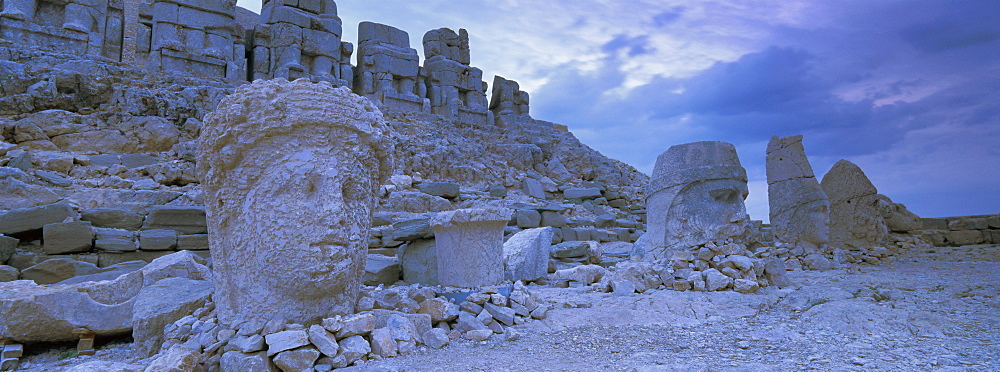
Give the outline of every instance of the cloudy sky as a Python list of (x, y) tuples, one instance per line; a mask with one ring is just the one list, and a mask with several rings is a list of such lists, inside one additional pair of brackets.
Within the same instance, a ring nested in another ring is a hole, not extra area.
[[(356, 41), (357, 23), (367, 20), (389, 24), (409, 32), (412, 46), (419, 50), (423, 32), (439, 27), (464, 28), (470, 31), (473, 65), (482, 68), (491, 83), (494, 73), (518, 81), (531, 95), (532, 117), (565, 124), (586, 144), (649, 174), (657, 156), (671, 145), (704, 140), (734, 142), (751, 179), (751, 195), (746, 204), (753, 219), (767, 219), (764, 151), (770, 136), (804, 134), (804, 145), (819, 178), (839, 159), (849, 159), (863, 168), (880, 191), (923, 217), (1000, 213), (1000, 1), (854, 0), (531, 0), (338, 0), (346, 41)], [(260, 1), (240, 0), (240, 5), (259, 12)]]

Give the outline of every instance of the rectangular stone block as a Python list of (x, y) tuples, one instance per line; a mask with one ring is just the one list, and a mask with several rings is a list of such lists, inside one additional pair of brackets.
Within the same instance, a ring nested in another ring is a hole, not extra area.
[(165, 229), (174, 230), (182, 234), (188, 235), (193, 234), (207, 234), (207, 222), (204, 207), (174, 206), (167, 206), (162, 205), (151, 207), (142, 229)]
[(541, 213), (541, 226), (548, 227), (562, 227), (566, 226), (566, 221), (563, 215), (557, 212), (549, 211), (545, 211)]
[(116, 229), (111, 229), (97, 228), (96, 231), (96, 237), (94, 245), (99, 251), (114, 252), (128, 252), (135, 251), (139, 248), (136, 242), (136, 233), (131, 231)]
[(1000, 244), (1000, 230), (989, 230), (989, 231), (991, 235), (991, 240), (992, 244)]
[(74, 214), (73, 210), (71, 206), (67, 204), (58, 203), (31, 208), (10, 210), (0, 215), (0, 234), (4, 234), (8, 235), (12, 234), (41, 229), (48, 224), (60, 223)]
[(921, 218), (922, 230), (948, 230), (948, 223), (947, 219), (941, 218)]
[(89, 252), (93, 247), (95, 234), (91, 226), (90, 222), (67, 222), (44, 225), (43, 229), (43, 251), (47, 254), (53, 255), (58, 254), (76, 253)]
[(962, 218), (950, 219), (948, 223), (948, 229), (953, 231), (972, 230), (984, 230), (988, 228), (987, 220), (984, 218), (964, 217)]
[(173, 250), (177, 248), (178, 244), (178, 236), (176, 231), (172, 230), (156, 229), (152, 230), (144, 230), (139, 233), (139, 247), (141, 250), (154, 251)]
[(988, 228), (993, 229), (1000, 229), (1000, 215), (996, 215), (986, 218)]
[(982, 231), (978, 230), (962, 230), (958, 231), (949, 231), (945, 235), (948, 242), (957, 245), (964, 245), (983, 244), (985, 241)]
[(195, 234), (193, 235), (181, 235), (177, 236), (177, 250), (206, 251), (210, 249), (208, 234)]
[(143, 226), (144, 217), (135, 213), (119, 209), (90, 209), (81, 212), (81, 220), (87, 221), (91, 222), (94, 227), (105, 228), (113, 228), (129, 230), (138, 230)]
[(15, 238), (0, 235), (0, 265), (4, 264), (16, 253), (16, 249), (19, 243), (19, 240)]
[(535, 228), (540, 226), (541, 222), (541, 215), (538, 211), (532, 210), (517, 210), (516, 213), (517, 226), (522, 229)]

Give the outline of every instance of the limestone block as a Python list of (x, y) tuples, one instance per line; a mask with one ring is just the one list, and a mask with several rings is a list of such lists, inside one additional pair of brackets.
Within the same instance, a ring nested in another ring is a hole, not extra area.
[(520, 280), (531, 281), (542, 278), (547, 274), (549, 254), (555, 228), (538, 228), (521, 231), (509, 238), (503, 245), (505, 280), (516, 281)]
[(948, 229), (953, 231), (968, 230), (983, 230), (988, 229), (987, 219), (983, 218), (965, 217), (961, 218), (950, 219), (948, 222)]
[(432, 323), (436, 323), (444, 321), (450, 321), (458, 317), (459, 313), (459, 307), (453, 303), (449, 302), (443, 298), (435, 298), (431, 299), (428, 299), (420, 303), (420, 308), (417, 313), (430, 315)]
[(541, 226), (550, 227), (562, 227), (566, 226), (566, 219), (561, 213), (553, 211), (541, 211)]
[(21, 241), (14, 238), (8, 236), (0, 235), (0, 265), (6, 264), (10, 257), (14, 255), (15, 252), (17, 252), (17, 244)]
[(81, 220), (90, 222), (94, 227), (105, 228), (113, 228), (129, 230), (137, 230), (141, 228), (145, 217), (135, 213), (119, 209), (89, 209), (81, 212)]
[(199, 172), (211, 225), (209, 235), (215, 275), (217, 312), (221, 324), (274, 320), (305, 324), (333, 315), (353, 313), (362, 280), (373, 206), (378, 189), (392, 171), (391, 142), (386, 135), (388, 129), (380, 112), (368, 101), (353, 94), (347, 88), (335, 88), (330, 84), (305, 81), (260, 80), (240, 87), (207, 117), (200, 138)]
[(48, 224), (43, 227), (43, 249), (45, 253), (54, 255), (71, 253), (88, 252), (93, 248), (94, 232), (89, 222), (63, 222), (65, 223)]
[(433, 349), (439, 349), (449, 344), (450, 340), (447, 333), (444, 329), (434, 328), (423, 334), (423, 339), (425, 344), (429, 347)]
[(588, 255), (590, 248), (590, 244), (586, 241), (567, 241), (550, 247), (552, 248), (550, 252), (552, 258), (560, 258), (583, 257)]
[(724, 290), (732, 286), (734, 280), (715, 269), (709, 269), (703, 272), (707, 292), (708, 291), (719, 291)]
[(144, 357), (152, 356), (158, 353), (164, 341), (164, 328), (169, 325), (203, 307), (210, 298), (213, 289), (210, 281), (178, 277), (164, 279), (142, 289), (135, 299), (132, 317), (132, 333), (137, 351)]
[(11, 266), (4, 265), (0, 265), (0, 282), (8, 282), (20, 279), (20, 271), (15, 268)]
[(497, 321), (509, 327), (514, 325), (515, 314), (514, 310), (508, 307), (503, 306), (499, 306), (491, 303), (484, 304), (484, 309)]
[(830, 201), (831, 226), (830, 231), (830, 245), (846, 249), (858, 249), (865, 250), (871, 247), (884, 245), (888, 238), (888, 230), (882, 212), (882, 205), (877, 190), (864, 173), (857, 165), (845, 160), (839, 160), (823, 178), (821, 184), (823, 189)]
[(139, 233), (139, 248), (143, 250), (155, 251), (172, 250), (176, 249), (178, 245), (178, 236), (176, 230), (153, 229), (155, 230), (144, 230)]
[(376, 328), (376, 319), (374, 315), (370, 313), (359, 313), (354, 315), (344, 318), (339, 322), (340, 327), (337, 331), (337, 338), (340, 339), (356, 335), (366, 335)]
[(60, 223), (74, 215), (71, 205), (60, 203), (37, 207), (11, 210), (4, 213), (0, 214), (0, 234), (12, 234), (41, 229), (48, 224)]
[(309, 344), (309, 338), (306, 330), (288, 330), (266, 335), (265, 340), (268, 346), (267, 354), (271, 356), (287, 350), (291, 350)]
[(50, 259), (25, 269), (20, 273), (23, 280), (32, 280), (39, 284), (54, 284), (76, 276), (93, 274), (99, 271), (98, 267), (91, 263), (73, 260), (66, 258), (60, 258), (56, 259)]
[(423, 182), (416, 185), (417, 189), (427, 194), (445, 198), (448, 199), (453, 199), (460, 196), (460, 188), (457, 183), (445, 182)]
[(310, 343), (314, 345), (322, 354), (328, 357), (335, 357), (339, 352), (340, 348), (334, 336), (320, 325), (311, 325), (308, 332)]
[(177, 372), (192, 371), (199, 366), (199, 355), (198, 351), (192, 350), (179, 345), (175, 345), (166, 352), (161, 354), (153, 360), (151, 364), (145, 369), (145, 372)]
[(220, 360), (220, 365), (221, 371), (226, 372), (258, 371), (267, 372), (276, 372), (275, 367), (271, 361), (264, 352), (246, 353), (238, 351), (230, 351), (223, 354)]
[(517, 224), (519, 228), (525, 229), (536, 228), (541, 226), (541, 215), (538, 211), (532, 210), (528, 210), (518, 209), (516, 213)]
[(282, 352), (273, 358), (274, 363), (281, 371), (286, 372), (304, 371), (311, 370), (314, 364), (320, 355), (320, 352), (313, 347), (304, 347)]
[(512, 214), (510, 210), (465, 209), (440, 213), (431, 218), (431, 226), (435, 231), (438, 268), (438, 281), (443, 285), (466, 287), (500, 284), (503, 280), (503, 229)]
[(400, 263), (403, 279), (406, 283), (418, 283), (426, 285), (438, 285), (438, 260), (435, 240), (418, 240), (409, 243), (401, 247), (399, 252), (400, 258)]
[(7, 166), (9, 167), (0, 167), (0, 210), (33, 208), (42, 205), (54, 203), (60, 200), (59, 196), (47, 187), (37, 185), (33, 184), (30, 176), (22, 170)]
[(118, 229), (113, 229), (97, 228), (95, 231), (95, 246), (99, 251), (110, 252), (132, 252), (137, 250), (138, 246), (136, 240), (136, 232)]
[(340, 341), (341, 353), (346, 359), (346, 364), (351, 364), (372, 352), (369, 342), (362, 337), (357, 335), (346, 338)]
[(959, 231), (950, 231), (945, 234), (945, 237), (948, 242), (960, 246), (965, 245), (982, 244), (986, 242), (984, 238), (983, 233), (979, 230), (963, 230)]
[(526, 178), (522, 180), (521, 188), (523, 193), (528, 196), (540, 199), (545, 199), (545, 193), (544, 189), (539, 181), (533, 178)]
[(734, 146), (730, 143), (705, 141), (672, 146), (657, 158), (652, 178), (646, 191), (647, 198), (648, 222), (646, 234), (636, 244), (632, 256), (648, 260), (668, 258), (673, 252), (713, 241), (725, 240), (731, 237), (742, 241), (748, 219), (743, 201), (748, 194), (746, 172), (741, 165)]
[(138, 251), (122, 252), (98, 252), (98, 267), (106, 267), (127, 262), (138, 261), (151, 262), (157, 259), (171, 254), (176, 252), (170, 251)]
[(420, 239), (429, 239), (434, 237), (434, 232), (430, 225), (429, 218), (416, 218), (399, 221), (393, 224), (393, 229), (390, 235), (391, 240), (398, 241), (412, 241)]
[(196, 234), (192, 235), (177, 235), (177, 250), (206, 251), (210, 249), (209, 236), (208, 234)]
[(363, 279), (364, 285), (377, 286), (380, 284), (391, 285), (399, 281), (400, 275), (400, 270), (399, 259), (395, 257), (390, 257), (378, 254), (368, 254), (365, 264), (365, 271)]
[(592, 199), (601, 198), (602, 196), (601, 190), (597, 188), (572, 188), (564, 191), (564, 197), (567, 199)]
[(81, 283), (91, 281), (114, 280), (121, 276), (141, 269), (148, 264), (147, 262), (141, 261), (132, 261), (101, 268), (96, 273), (75, 276), (56, 283), (61, 285)]
[(1000, 229), (1000, 215), (995, 215), (986, 218), (987, 224), (990, 229)]
[(152, 206), (143, 226), (143, 229), (167, 229), (174, 230), (182, 234), (203, 234), (207, 232), (207, 225), (205, 211), (205, 207)]
[(991, 231), (987, 231), (991, 234), (991, 242), (994, 244), (1000, 244), (1000, 230), (989, 230)]

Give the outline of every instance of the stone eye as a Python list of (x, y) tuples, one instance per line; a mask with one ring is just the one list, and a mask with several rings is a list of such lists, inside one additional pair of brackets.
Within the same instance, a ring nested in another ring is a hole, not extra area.
[(729, 189), (717, 189), (709, 192), (710, 196), (716, 201), (722, 203), (735, 203), (739, 201), (739, 194), (735, 190)]

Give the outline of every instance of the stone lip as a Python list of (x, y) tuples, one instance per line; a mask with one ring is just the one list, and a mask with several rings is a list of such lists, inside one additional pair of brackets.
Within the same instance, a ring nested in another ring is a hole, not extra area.
[(446, 228), (456, 224), (483, 222), (488, 222), (509, 221), (513, 213), (512, 210), (506, 208), (492, 209), (464, 209), (438, 213), (431, 217), (430, 222), (431, 227), (436, 228)]

